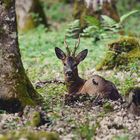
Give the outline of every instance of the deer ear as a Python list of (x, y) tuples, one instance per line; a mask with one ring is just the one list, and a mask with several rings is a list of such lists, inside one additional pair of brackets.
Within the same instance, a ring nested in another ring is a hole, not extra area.
[(76, 56), (76, 59), (78, 62), (79, 63), (85, 59), (87, 55), (88, 51), (88, 49), (86, 49), (82, 51)]
[(57, 57), (62, 60), (65, 59), (66, 55), (60, 48), (56, 47), (55, 48), (55, 52)]

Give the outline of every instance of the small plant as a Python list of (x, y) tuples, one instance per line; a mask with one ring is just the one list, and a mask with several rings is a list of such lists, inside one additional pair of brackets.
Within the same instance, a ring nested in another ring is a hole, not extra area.
[(137, 58), (135, 61), (130, 63), (128, 66), (129, 69), (131, 73), (131, 75), (134, 73), (139, 73), (140, 63), (140, 62)]
[(94, 134), (94, 130), (91, 126), (91, 129), (89, 125), (84, 125), (86, 124), (82, 125), (79, 127), (80, 134), (82, 139), (83, 138), (86, 138), (87, 140), (91, 140)]
[(68, 28), (66, 32), (67, 32), (66, 36), (69, 37), (73, 37), (71, 38), (75, 37), (78, 37), (79, 36), (80, 28), (80, 21), (79, 20), (75, 20), (71, 23), (70, 23)]
[(112, 103), (106, 102), (103, 106), (104, 111), (107, 113), (113, 111), (113, 108), (111, 104)]
[(33, 19), (36, 23), (41, 23), (42, 22), (42, 18), (40, 17), (39, 13), (31, 13), (31, 15)]
[(3, 114), (7, 112), (5, 110), (1, 110), (0, 108), (0, 114)]
[[(104, 38), (113, 38), (111, 37), (115, 38), (117, 34), (119, 35), (123, 30), (124, 32), (124, 23), (127, 21), (128, 17), (129, 17), (139, 12), (139, 10), (135, 10), (130, 12), (129, 12), (120, 17), (120, 21), (118, 22), (109, 17), (105, 15), (101, 15), (102, 19), (101, 21), (96, 18), (91, 16), (87, 16), (85, 19), (89, 25), (85, 30), (84, 28), (82, 35), (85, 36), (90, 36), (94, 38), (94, 41), (97, 41)], [(116, 34), (114, 34), (115, 32)]]
[(135, 80), (129, 76), (125, 79), (123, 86), (122, 85), (121, 90), (123, 94), (124, 96), (130, 88), (135, 86)]
[(88, 119), (87, 117), (87, 121), (85, 123), (79, 124), (78, 129), (77, 127), (76, 131), (80, 137), (80, 139), (93, 140), (94, 137), (96, 132), (96, 129), (99, 128), (100, 124), (99, 126), (99, 122), (97, 122), (93, 125), (91, 125), (89, 120)]
[(121, 136), (115, 136), (111, 139), (114, 140), (129, 140), (129, 136), (127, 135), (123, 135)]

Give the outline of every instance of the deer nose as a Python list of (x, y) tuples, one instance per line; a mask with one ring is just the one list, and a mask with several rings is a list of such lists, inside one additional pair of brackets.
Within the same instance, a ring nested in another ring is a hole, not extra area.
[(72, 76), (72, 71), (68, 70), (70, 71), (68, 71), (65, 73), (69, 76)]

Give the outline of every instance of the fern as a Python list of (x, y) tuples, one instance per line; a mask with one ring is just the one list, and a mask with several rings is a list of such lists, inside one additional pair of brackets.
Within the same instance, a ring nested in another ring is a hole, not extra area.
[(120, 21), (118, 22), (109, 17), (105, 15), (103, 15), (101, 16), (102, 20), (101, 21), (96, 18), (91, 16), (87, 16), (85, 19), (89, 26), (85, 29), (83, 31), (82, 36), (91, 36), (95, 39), (96, 38), (100, 39), (105, 38), (109, 38), (111, 33), (111, 35), (114, 35), (119, 32), (123, 30), (124, 24), (130, 16), (131, 16), (139, 12), (140, 12), (139, 10), (136, 10), (129, 12), (125, 14), (120, 17)]
[(129, 17), (139, 12), (140, 12), (140, 10), (133, 10), (135, 11), (128, 12), (128, 13), (123, 15), (123, 16), (120, 17), (120, 22), (118, 23), (122, 25), (123, 23), (124, 25), (124, 23), (128, 18)]
[(86, 16), (85, 19), (90, 26), (94, 25), (95, 26), (100, 27), (101, 23), (100, 22), (97, 18), (90, 16)]
[(80, 21), (79, 20), (75, 20), (71, 23), (70, 23), (68, 28), (66, 32), (67, 32), (66, 35), (68, 37), (75, 38), (79, 36), (80, 26)]
[(104, 26), (114, 26), (117, 22), (111, 18), (105, 15), (100, 16), (102, 17), (103, 21), (102, 21)]

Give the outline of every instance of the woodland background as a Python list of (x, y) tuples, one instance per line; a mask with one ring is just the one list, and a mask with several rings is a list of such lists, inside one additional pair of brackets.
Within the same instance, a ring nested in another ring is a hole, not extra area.
[[(64, 104), (64, 96), (67, 92), (64, 82), (63, 69), (61, 62), (56, 57), (54, 50), (55, 47), (59, 47), (65, 50), (64, 43), (65, 35), (70, 48), (72, 48), (80, 35), (81, 39), (79, 50), (80, 51), (86, 48), (89, 50), (88, 57), (79, 65), (79, 72), (82, 78), (88, 79), (94, 74), (98, 74), (111, 81), (115, 84), (124, 99), (128, 94), (130, 90), (136, 87), (140, 87), (140, 21), (140, 12), (138, 11), (140, 8), (140, 0), (109, 0), (103, 1), (89, 0), (52, 0), (16, 0), (17, 25), (18, 29), (18, 38), (21, 57), (25, 71), (37, 92), (43, 96), (43, 112), (41, 107), (32, 108), (27, 106), (23, 113), (23, 117), (19, 117), (17, 113), (9, 114), (2, 110), (0, 116), (1, 121), (0, 126), (0, 139), (3, 140), (27, 139), (28, 140), (45, 138), (51, 140), (55, 139), (72, 140), (77, 140), (108, 139), (119, 140), (140, 139), (140, 130), (139, 132), (140, 123), (139, 116), (131, 114), (120, 102), (107, 102), (102, 106), (92, 106), (89, 101), (75, 103), (73, 106), (68, 106)], [(40, 112), (46, 122), (41, 124)]]

